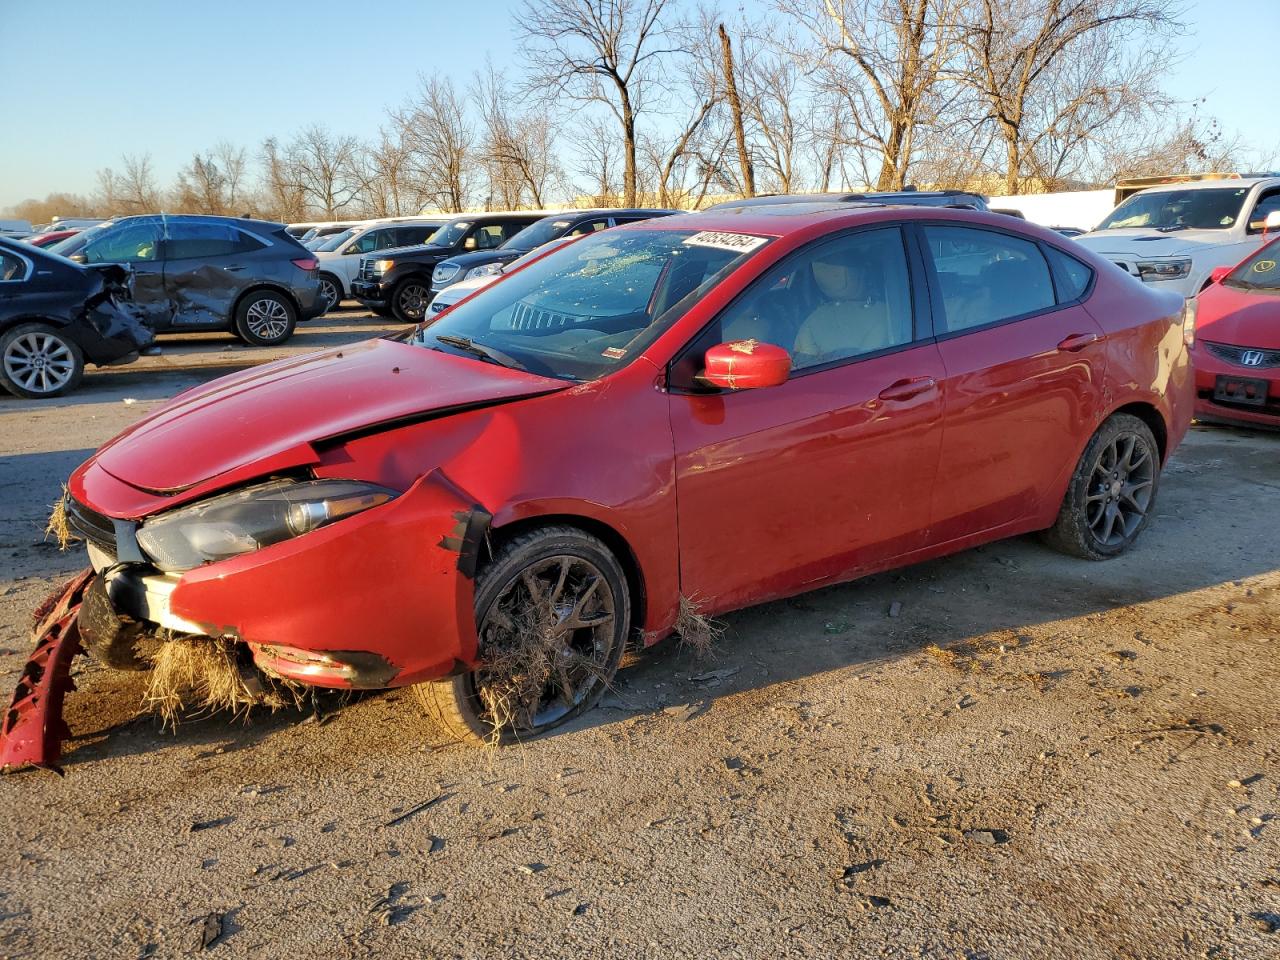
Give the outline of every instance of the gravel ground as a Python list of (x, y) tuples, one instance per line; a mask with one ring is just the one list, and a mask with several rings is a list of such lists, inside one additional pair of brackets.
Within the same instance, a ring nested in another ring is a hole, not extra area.
[[(1101, 565), (1060, 557), (1026, 537), (731, 615), (714, 659), (700, 662), (671, 641), (629, 659), (605, 704), (566, 729), (518, 748), (479, 751), (441, 742), (407, 691), (362, 697), (319, 716), (298, 712), (193, 718), (172, 732), (137, 714), (145, 677), (104, 671), (81, 657), (68, 707), (66, 778), (32, 772), (0, 780), (0, 956), (9, 957), (355, 957), (768, 957), (1077, 958), (1280, 958), (1280, 571), (1280, 435), (1195, 427), (1166, 474), (1156, 521), (1130, 555)], [(173, 393), (264, 355), (212, 338), (168, 343), (163, 358), (88, 377), (78, 394), (46, 404), (0, 399), (0, 684), (10, 689), (28, 653), (28, 611), (82, 560), (43, 543), (40, 529), (65, 475), (99, 444)], [(396, 327), (349, 312), (304, 328), (290, 352), (341, 342)]]

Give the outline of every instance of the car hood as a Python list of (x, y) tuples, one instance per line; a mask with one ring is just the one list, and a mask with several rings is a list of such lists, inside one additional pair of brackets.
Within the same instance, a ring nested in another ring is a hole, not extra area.
[(1280, 350), (1280, 292), (1245, 291), (1222, 284), (1215, 284), (1200, 294), (1197, 309), (1197, 337), (1207, 341), (1257, 349)]
[(500, 278), (503, 274), (492, 274), (461, 281), (444, 288), (433, 299), (432, 304), (451, 305), (465, 298), (475, 291), (491, 284)]
[(260, 366), (185, 392), (110, 442), (91, 461), (115, 478), (143, 491), (172, 494), (219, 479), (229, 484), (317, 462), (316, 442), (335, 441), (345, 436), (468, 409), (565, 389), (566, 383), (393, 340), (374, 340)]
[(499, 248), (497, 249), (460, 254), (448, 258), (445, 263), (454, 264), (465, 270), (496, 262), (506, 263), (516, 259), (530, 251), (526, 250)]
[(1125, 228), (1091, 232), (1075, 238), (1078, 243), (1101, 255), (1108, 256), (1121, 255), (1136, 258), (1159, 258), (1189, 255), (1207, 247), (1218, 247), (1234, 242), (1229, 230), (1182, 230), (1166, 233), (1147, 228)]

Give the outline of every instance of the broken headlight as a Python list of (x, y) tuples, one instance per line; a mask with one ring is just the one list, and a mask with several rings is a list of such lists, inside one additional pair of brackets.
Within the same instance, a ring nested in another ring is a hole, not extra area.
[(139, 545), (158, 567), (167, 572), (179, 572), (249, 552), (302, 535), (340, 519), (384, 503), (398, 495), (395, 491), (364, 482), (344, 480), (289, 481), (281, 480), (256, 485), (154, 517), (143, 524), (137, 534)]

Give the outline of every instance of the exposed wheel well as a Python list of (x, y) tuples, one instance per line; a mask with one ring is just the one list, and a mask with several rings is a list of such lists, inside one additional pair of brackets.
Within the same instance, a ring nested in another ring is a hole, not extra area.
[(247, 298), (254, 294), (265, 291), (278, 294), (288, 301), (292, 308), (297, 319), (301, 314), (300, 305), (290, 291), (270, 284), (259, 284), (245, 290), (236, 300), (232, 307), (229, 319), (234, 325), (236, 317), (241, 306)]
[(1112, 414), (1125, 413), (1138, 417), (1150, 428), (1157, 442), (1161, 463), (1166, 460), (1168, 436), (1167, 428), (1162, 416), (1156, 408), (1149, 403), (1141, 402), (1135, 402), (1116, 409)]
[(646, 616), (646, 597), (644, 581), (639, 562), (625, 538), (610, 526), (600, 521), (577, 515), (554, 514), (525, 518), (492, 529), (489, 539), (489, 547), (482, 557), (485, 562), (508, 540), (520, 534), (539, 527), (553, 525), (565, 525), (577, 528), (601, 540), (617, 558), (624, 571), (631, 594), (633, 617), (632, 623), (633, 633), (642, 632)]

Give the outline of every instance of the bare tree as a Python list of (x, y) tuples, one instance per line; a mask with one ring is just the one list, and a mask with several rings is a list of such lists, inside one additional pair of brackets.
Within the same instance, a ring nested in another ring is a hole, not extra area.
[(161, 197), (151, 165), (150, 156), (145, 154), (140, 156), (126, 155), (122, 158), (123, 172), (117, 173), (110, 168), (99, 169), (97, 176), (99, 187), (99, 204), (109, 215), (149, 213), (158, 211), (161, 206)]
[(212, 159), (218, 166), (223, 179), (225, 208), (233, 213), (243, 212), (242, 208), (246, 203), (247, 181), (249, 165), (247, 150), (242, 146), (236, 146), (229, 141), (223, 140), (216, 144), (211, 153)]
[(461, 212), (469, 206), (473, 195), (475, 172), (473, 153), (475, 134), (467, 113), (465, 98), (459, 94), (448, 78), (423, 77), (416, 97), (391, 115), (408, 154), (408, 166), (425, 203), (450, 212)]
[(756, 192), (754, 169), (747, 143), (743, 109), (737, 83), (737, 71), (733, 56), (731, 40), (724, 24), (720, 23), (717, 28), (722, 50), (722, 66), (726, 99), (731, 115), (742, 183), (742, 191), (745, 197), (754, 197)]
[(919, 128), (934, 122), (941, 111), (939, 86), (956, 51), (956, 0), (781, 0), (782, 6), (809, 30), (818, 46), (816, 66), (828, 91), (846, 98), (850, 120), (858, 135), (857, 146), (873, 155), (879, 170), (874, 179), (877, 190), (901, 189), (906, 184)]
[(286, 151), (273, 136), (265, 140), (261, 147), (262, 181), (266, 207), (274, 217), (287, 222), (303, 221), (307, 215), (305, 191), (296, 178), (293, 161)]
[(580, 157), (578, 172), (587, 178), (590, 185), (590, 205), (594, 207), (607, 207), (616, 206), (620, 192), (620, 168), (623, 164), (621, 147), (608, 123), (598, 117), (590, 117), (581, 126), (581, 132), (578, 142)]
[(505, 77), (490, 65), (485, 73), (477, 76), (473, 94), (484, 125), (483, 148), (490, 181), (490, 194), (502, 197), (502, 206), (509, 209), (520, 206), (526, 197), (534, 208), (544, 207), (549, 192), (564, 175), (555, 153), (558, 130), (546, 111), (521, 113), (512, 107), (510, 89)]
[(615, 117), (622, 138), (624, 202), (630, 207), (637, 203), (637, 123), (650, 106), (650, 97), (661, 82), (664, 57), (680, 52), (667, 19), (672, 0), (527, 0), (520, 16), (530, 69), (529, 90), (551, 101), (566, 101), (577, 106), (602, 105)]
[(301, 190), (306, 203), (326, 219), (332, 219), (360, 198), (363, 186), (359, 165), (360, 145), (353, 136), (334, 136), (323, 125), (313, 124), (303, 130), (289, 146), (288, 163), (292, 179)]
[[(1009, 194), (1019, 193), (1027, 176), (1037, 173), (1036, 151), (1046, 137), (1068, 143), (1084, 136), (1099, 123), (1122, 115), (1134, 101), (1129, 88), (1132, 81), (1109, 67), (1121, 57), (1123, 46), (1140, 31), (1147, 47), (1177, 27), (1174, 0), (971, 0), (963, 36), (968, 62), (962, 76), (980, 93), (1004, 147), (1005, 190)], [(1141, 53), (1148, 78), (1164, 59), (1159, 50)], [(1089, 66), (1082, 74), (1069, 69), (1073, 59)]]

